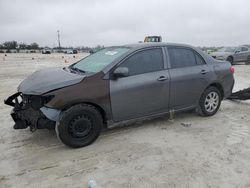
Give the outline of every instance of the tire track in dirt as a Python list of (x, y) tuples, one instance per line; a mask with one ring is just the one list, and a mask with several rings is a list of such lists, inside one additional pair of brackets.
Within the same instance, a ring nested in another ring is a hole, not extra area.
[[(227, 118), (231, 120), (232, 124), (230, 128), (230, 131), (227, 137), (226, 143), (229, 145), (239, 144), (244, 142), (244, 140), (248, 138), (250, 135), (250, 126), (244, 121), (248, 121), (248, 116), (246, 115), (241, 117), (240, 120), (241, 120), (239, 123), (239, 119), (236, 118), (231, 116), (227, 115)], [(238, 114), (239, 117), (240, 115), (240, 111), (248, 110), (249, 109), (244, 109), (245, 106), (240, 106), (244, 108), (241, 109), (237, 112), (235, 111), (236, 114)], [(244, 122), (241, 122), (242, 121)]]
[(247, 136), (248, 138), (250, 134), (250, 128), (244, 124), (242, 124), (238, 125), (240, 124), (236, 125), (231, 128), (231, 132), (227, 137), (227, 144), (231, 145), (236, 144), (242, 143), (246, 138), (247, 140)]

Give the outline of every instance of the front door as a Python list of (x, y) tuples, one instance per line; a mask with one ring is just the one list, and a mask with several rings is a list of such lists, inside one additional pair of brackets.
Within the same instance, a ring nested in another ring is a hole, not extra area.
[(129, 70), (129, 76), (120, 78), (114, 80), (110, 80), (110, 93), (112, 112), (114, 121), (119, 121), (132, 119), (144, 116), (167, 111), (169, 103), (169, 74), (168, 70), (164, 69), (164, 63), (163, 59), (162, 48), (154, 48), (137, 52), (126, 59), (118, 67), (127, 67)]

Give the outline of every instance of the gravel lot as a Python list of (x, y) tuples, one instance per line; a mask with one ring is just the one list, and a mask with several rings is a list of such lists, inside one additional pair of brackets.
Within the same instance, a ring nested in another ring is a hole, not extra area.
[[(134, 187), (138, 188), (153, 187), (188, 187), (192, 188), (211, 187), (223, 187), (227, 188), (234, 187), (250, 187), (250, 101), (239, 102), (223, 101), (220, 111), (215, 116), (207, 118), (200, 117), (193, 113), (185, 113), (177, 114), (174, 119), (170, 120), (166, 117), (117, 128), (104, 132), (95, 143), (87, 147), (78, 149), (70, 149), (58, 141), (54, 131), (40, 130), (32, 133), (28, 130), (12, 130), (13, 122), (9, 114), (12, 108), (3, 104), (4, 99), (15, 92), (18, 85), (24, 78), (36, 70), (46, 67), (65, 66), (81, 58), (87, 54), (78, 54), (73, 59), (73, 55), (55, 54), (46, 55), (38, 54), (8, 54), (6, 58), (4, 54), (0, 54), (0, 123), (1, 127), (0, 134), (0, 187), (87, 187), (87, 181), (92, 178), (97, 182), (98, 187)], [(236, 81), (235, 90), (250, 87), (250, 66), (242, 65), (236, 65), (235, 77)]]

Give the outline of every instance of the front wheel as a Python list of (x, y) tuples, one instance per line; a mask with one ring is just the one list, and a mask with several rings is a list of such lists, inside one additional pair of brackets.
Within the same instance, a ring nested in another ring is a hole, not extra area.
[(75, 148), (83, 147), (88, 145), (95, 141), (98, 137), (101, 131), (103, 123), (102, 117), (99, 111), (93, 106), (86, 104), (81, 104), (73, 106), (72, 107), (62, 113), (59, 120), (56, 124), (56, 129), (57, 137), (66, 145)]
[(221, 94), (218, 88), (212, 86), (208, 88), (203, 92), (203, 93), (199, 101), (198, 112), (201, 116), (211, 116), (215, 114), (218, 110), (220, 106), (222, 98), (221, 99)]

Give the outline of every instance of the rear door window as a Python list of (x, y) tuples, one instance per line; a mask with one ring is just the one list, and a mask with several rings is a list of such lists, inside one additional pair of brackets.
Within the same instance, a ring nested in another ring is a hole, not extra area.
[[(201, 60), (197, 57), (195, 57), (193, 50), (185, 48), (173, 47), (168, 47), (168, 51), (171, 65), (171, 68), (179, 68), (184, 67), (195, 66), (196, 64), (196, 60), (200, 62), (202, 65), (202, 60)], [(198, 65), (198, 62), (197, 63)]]
[(241, 50), (243, 52), (248, 51), (248, 48), (244, 47), (242, 47)]

